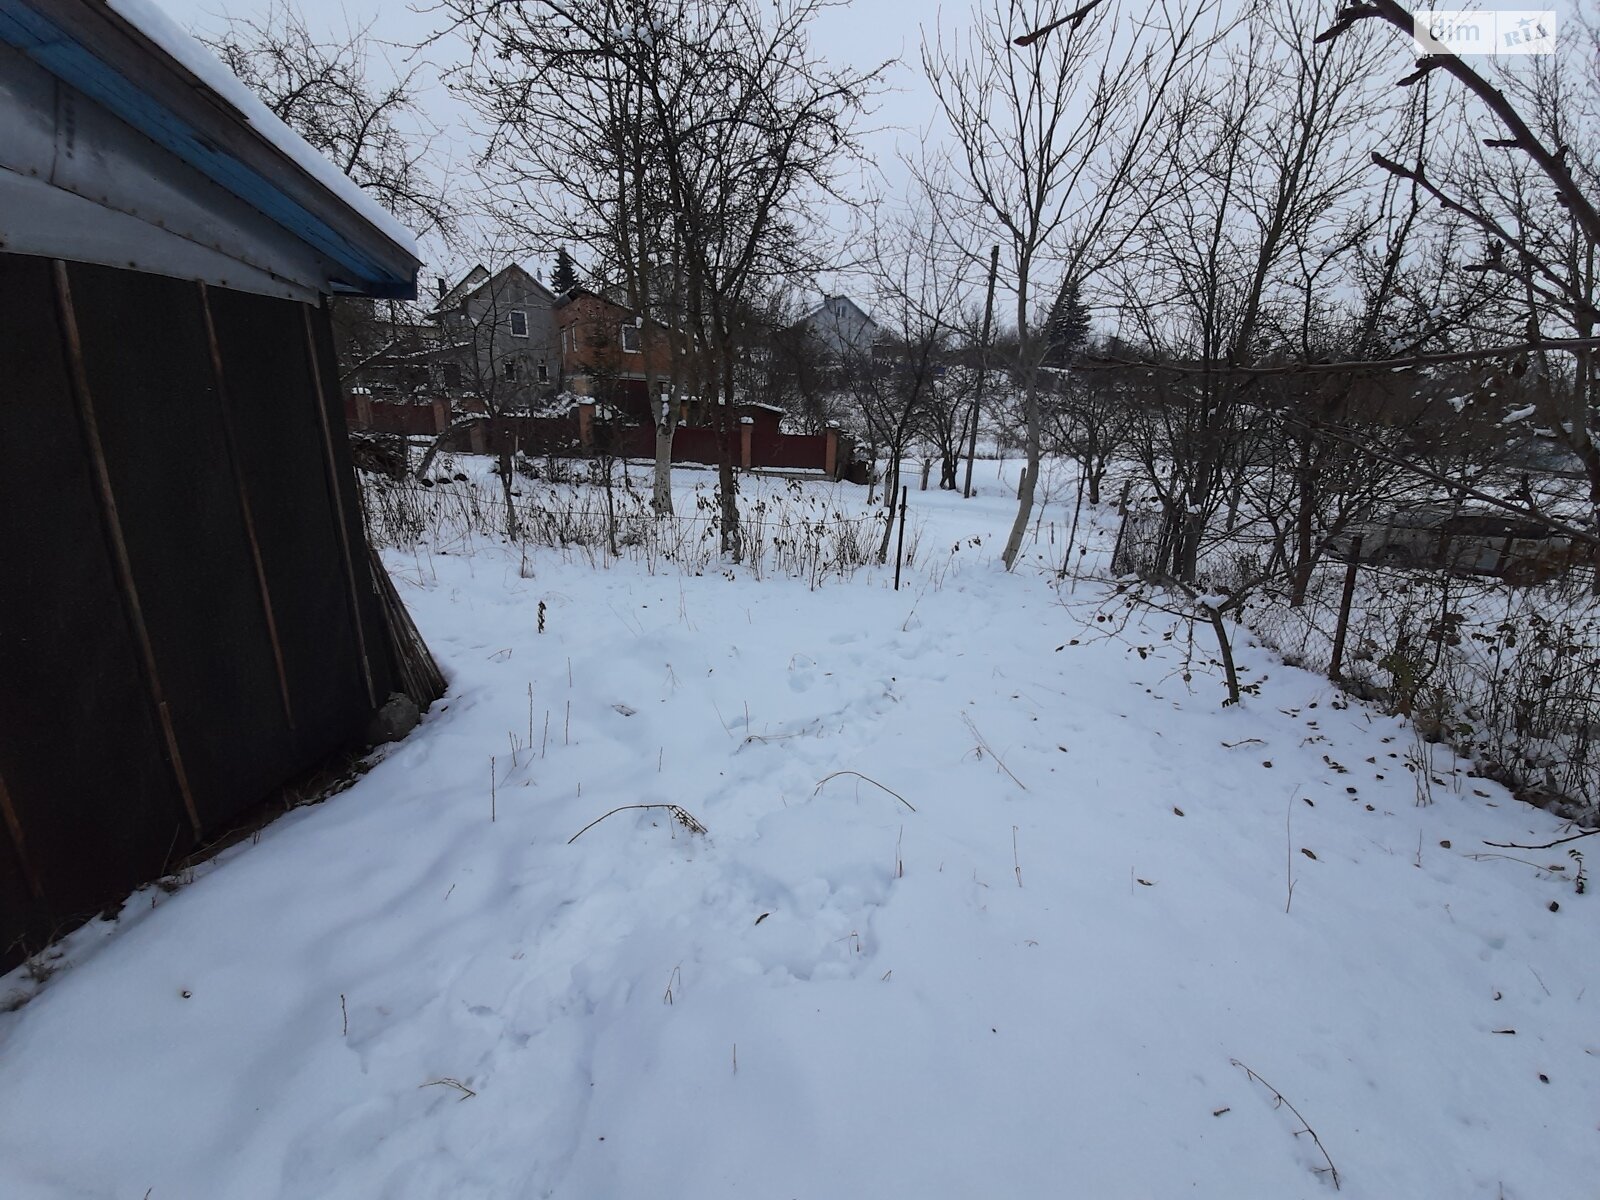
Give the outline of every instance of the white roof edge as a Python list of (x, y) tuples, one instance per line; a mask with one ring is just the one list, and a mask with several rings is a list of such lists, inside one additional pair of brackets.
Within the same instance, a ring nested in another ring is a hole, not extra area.
[(156, 5), (155, 0), (103, 0), (108, 8), (120, 15), (193, 75), (241, 112), (251, 125), (298, 166), (415, 260), (421, 258), (416, 235), (379, 204), (343, 172), (270, 111), (261, 100), (214, 55)]

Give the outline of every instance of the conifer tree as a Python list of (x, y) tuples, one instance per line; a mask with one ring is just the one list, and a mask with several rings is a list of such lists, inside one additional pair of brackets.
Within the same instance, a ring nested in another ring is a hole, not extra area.
[(1045, 366), (1066, 367), (1087, 341), (1090, 327), (1088, 310), (1082, 302), (1078, 281), (1070, 278), (1063, 283), (1047, 320), (1045, 334), (1048, 348), (1043, 360)]
[(575, 264), (565, 248), (560, 248), (558, 252), (551, 278), (551, 289), (558, 295), (563, 295), (577, 288), (579, 283)]

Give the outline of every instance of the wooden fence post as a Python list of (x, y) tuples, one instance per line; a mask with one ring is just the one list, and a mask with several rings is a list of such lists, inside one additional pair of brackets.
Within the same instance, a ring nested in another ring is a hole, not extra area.
[(1350, 560), (1348, 564), (1339, 609), (1328, 677), (1333, 682), (1341, 681), (1341, 668), (1354, 592), (1360, 561), (1362, 539), (1360, 535), (1354, 535), (1350, 548)]

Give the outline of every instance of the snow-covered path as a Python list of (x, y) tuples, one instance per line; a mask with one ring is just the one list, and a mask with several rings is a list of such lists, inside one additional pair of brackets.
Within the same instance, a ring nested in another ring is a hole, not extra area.
[[(1483, 853), (1482, 840), (1549, 841), (1558, 826), (1438, 756), (1432, 806), (1417, 807), (1411, 732), (1247, 644), (1239, 659), (1261, 694), (1230, 710), (1203, 653), (1185, 684), (1182, 633), (1157, 615), (1113, 638), (1096, 618), (1107, 589), (1083, 582), (1069, 595), (1036, 569), (1005, 576), (988, 557), (1011, 506), (1001, 490), (986, 500), (921, 495), (922, 558), (898, 595), (879, 571), (810, 591), (803, 581), (600, 569), (540, 557), (531, 579), (501, 550), (389, 560), (453, 687), (421, 728), (343, 796), (289, 815), (176, 893), (136, 896), (114, 937), (91, 928), (75, 939), (77, 963), (0, 1024), (0, 1195), (19, 1198), (604, 1197), (1313, 1197), (1334, 1191), (1322, 1152), (1242, 1062), (1280, 1091), (1317, 1133), (1349, 1197), (1556, 1198), (1595, 1195), (1600, 1151), (1600, 1008), (1592, 901), (1559, 877)], [(693, 834), (661, 809), (623, 811), (567, 840), (610, 808), (678, 804), (709, 830)], [(1555, 851), (1513, 853), (1535, 864), (1574, 864)]]

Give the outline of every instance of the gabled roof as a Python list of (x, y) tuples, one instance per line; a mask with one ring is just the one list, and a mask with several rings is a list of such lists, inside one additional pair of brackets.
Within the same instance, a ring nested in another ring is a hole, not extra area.
[[(0, 129), (0, 212), (8, 249), (213, 279), (265, 291), (340, 292), (391, 298), (414, 298), (418, 260), (415, 238), (342, 173), (289, 129), (213, 57), (146, 0), (0, 0), (0, 90), (8, 93), (6, 129)], [(59, 86), (64, 120), (51, 93)]]
[(834, 319), (833, 311), (837, 304), (841, 302), (849, 305), (865, 322), (876, 326), (876, 322), (867, 311), (849, 297), (844, 295), (827, 295), (823, 303), (800, 318), (794, 324), (799, 325), (808, 323), (819, 317)]
[(509, 277), (517, 277), (544, 295), (552, 306), (558, 304), (560, 298), (521, 265), (512, 263), (492, 275), (482, 263), (475, 266), (439, 298), (430, 316), (435, 317), (478, 295), (486, 289), (499, 284)]
[(607, 306), (629, 314), (633, 313), (633, 308), (614, 298), (580, 286), (559, 295), (555, 300), (554, 307), (563, 308), (580, 299), (587, 298), (595, 300)]

